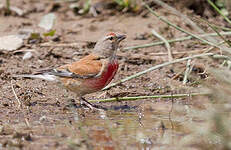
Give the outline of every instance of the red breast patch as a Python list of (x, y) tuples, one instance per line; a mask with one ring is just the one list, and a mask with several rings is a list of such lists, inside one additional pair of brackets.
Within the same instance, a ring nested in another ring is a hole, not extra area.
[(108, 35), (107, 33), (107, 36), (116, 36), (116, 34), (112, 32), (111, 31)]

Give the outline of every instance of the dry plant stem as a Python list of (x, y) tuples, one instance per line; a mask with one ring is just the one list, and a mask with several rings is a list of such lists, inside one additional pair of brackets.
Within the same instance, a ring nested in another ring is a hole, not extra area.
[(231, 47), (231, 45), (229, 41), (227, 40), (226, 39), (226, 38), (219, 33), (216, 28), (207, 21), (206, 21), (210, 28), (212, 28), (212, 30), (214, 30), (221, 39), (226, 43), (227, 43), (228, 46)]
[(18, 108), (22, 108), (22, 104), (18, 97), (17, 96), (13, 86), (12, 79), (11, 82), (11, 88), (15, 97), (16, 101), (17, 99), (18, 104)]
[(26, 49), (24, 50), (17, 50), (13, 51), (14, 54), (20, 52), (35, 52), (36, 54), (36, 50), (32, 49)]
[(165, 95), (159, 95), (149, 96), (145, 96), (129, 97), (122, 97), (110, 98), (106, 99), (94, 100), (89, 100), (89, 102), (110, 102), (125, 101), (132, 101), (146, 99), (150, 99), (165, 98), (179, 98), (188, 97), (202, 95), (207, 95), (210, 93), (192, 93), (188, 94), (181, 94)]
[(123, 79), (115, 83), (113, 83), (107, 86), (102, 90), (104, 90), (108, 89), (122, 83), (132, 79), (140, 76), (154, 70), (158, 69), (162, 67), (166, 67), (165, 66), (180, 62), (190, 59), (201, 57), (208, 56), (212, 56), (215, 54), (211, 53), (203, 53), (205, 54), (201, 54), (192, 56), (179, 59), (177, 59), (171, 62), (165, 62), (165, 63), (154, 66), (146, 70), (142, 71), (130, 76)]
[(231, 31), (231, 28), (220, 26), (213, 24), (214, 27), (221, 30), (226, 31)]
[(10, 13), (10, 0), (6, 0), (6, 7), (8, 12), (6, 13)]
[[(124, 50), (136, 49), (140, 48), (144, 48), (154, 46), (161, 45), (165, 43), (162, 41), (158, 41), (160, 42), (157, 42), (146, 44), (136, 46), (126, 47), (125, 46)], [(190, 40), (194, 38), (195, 37), (189, 36), (184, 37), (174, 39), (168, 40), (167, 39), (168, 43), (179, 42), (187, 40)], [(209, 34), (205, 34), (197, 35), (200, 37), (214, 36), (218, 36), (217, 33), (207, 33)], [(220, 32), (221, 35), (231, 35), (231, 32)]]
[[(79, 43), (62, 43), (58, 44), (50, 42), (46, 42), (48, 43), (43, 43), (39, 45), (42, 47), (69, 47), (74, 48), (79, 47)], [(150, 47), (159, 45), (166, 44), (162, 41), (158, 41), (160, 42), (157, 42), (146, 44), (135, 46), (127, 47), (123, 48), (123, 50), (127, 50), (134, 49)], [(168, 43), (181, 42), (181, 41), (190, 40), (194, 38), (195, 37), (190, 36), (186, 36), (186, 37), (177, 38), (175, 39), (167, 40)], [(214, 36), (218, 36), (217, 33), (207, 33), (209, 34), (205, 34), (197, 35), (200, 37)], [(218, 34), (223, 35), (231, 35), (231, 32), (221, 32)], [(88, 41), (80, 41), (83, 42), (90, 42)]]
[[(203, 50), (198, 50), (188, 51), (176, 52), (172, 52), (173, 55), (178, 55), (189, 54), (193, 54), (202, 53), (208, 50), (209, 49), (201, 49)], [(159, 56), (168, 55), (168, 53), (152, 53), (148, 56)], [(119, 53), (118, 56), (120, 56)]]
[(191, 63), (191, 59), (190, 59), (187, 61), (185, 73), (184, 74), (183, 84), (184, 86), (187, 82), (188, 76), (190, 73), (192, 68)]
[[(171, 129), (174, 129), (174, 125), (172, 121), (171, 117), (173, 110), (174, 102), (174, 98), (172, 96), (171, 101), (171, 106), (168, 117), (171, 124)], [(171, 95), (173, 95), (172, 93)], [(191, 96), (190, 95), (190, 97), (191, 97)]]
[(173, 59), (172, 52), (170, 46), (170, 45), (166, 39), (159, 34), (153, 29), (151, 32), (152, 32), (152, 34), (161, 40), (165, 43), (165, 46), (168, 52), (168, 59), (170, 63)]
[[(171, 11), (173, 13), (181, 18), (186, 22), (191, 25), (191, 26), (193, 29), (198, 31), (199, 33), (204, 34), (205, 32), (195, 23), (185, 15), (182, 13), (178, 11), (174, 8), (172, 7), (160, 0), (153, 0), (153, 2), (161, 6), (167, 10)], [(212, 41), (212, 42), (216, 42), (217, 40), (209, 36), (207, 37), (206, 38), (206, 39)]]
[[(189, 54), (187, 55), (192, 54), (196, 54), (207, 53), (207, 51), (211, 51), (212, 48), (215, 48), (213, 47), (209, 47), (211, 48), (208, 48), (200, 50), (185, 51), (179, 52), (172, 52), (173, 55), (182, 55)], [(148, 57), (149, 55), (149, 57), (160, 56), (164, 56), (169, 54), (167, 53), (159, 52), (161, 53), (149, 53)], [(117, 56), (122, 57), (124, 57), (124, 55), (122, 55), (119, 53), (118, 52)]]
[[(80, 0), (53, 0), (57, 3), (61, 3), (74, 2), (78, 2)], [(50, 2), (50, 0), (49, 0), (46, 2)], [(44, 0), (44, 1), (45, 1), (46, 0)]]
[(215, 54), (217, 55), (213, 55), (214, 60), (215, 59), (219, 59), (230, 60), (231, 62), (231, 57), (225, 55), (221, 55)]
[(160, 16), (147, 5), (145, 3), (145, 7), (154, 15), (159, 19), (169, 25), (180, 31), (192, 36), (193, 37), (202, 41), (203, 42), (213, 46), (216, 46), (217, 48), (217, 45), (204, 39), (203, 39), (197, 35), (191, 33), (187, 31), (182, 28), (181, 28), (174, 24), (169, 21), (163, 17)]
[[(205, 51), (204, 52), (204, 53), (208, 53), (214, 49), (215, 47), (213, 47), (213, 46), (209, 48)], [(220, 45), (221, 45), (225, 42), (223, 41), (222, 41), (217, 44)]]
[(39, 45), (42, 47), (69, 47), (71, 48), (74, 47), (72, 48), (79, 47), (79, 43), (62, 43), (58, 44), (50, 42), (46, 42), (48, 43), (43, 43)]
[(181, 71), (177, 71), (179, 72), (170, 79), (174, 80), (176, 79), (184, 72), (183, 68)]
[[(202, 19), (201, 20), (205, 22), (206, 22), (211, 29), (216, 32), (219, 37), (223, 40), (222, 43), (226, 43), (229, 47), (229, 48), (224, 45), (221, 45), (220, 53), (222, 54), (222, 48), (226, 50), (229, 50), (231, 46), (231, 44), (229, 40), (226, 40), (226, 38), (218, 32), (217, 28), (215, 27), (206, 20)], [(217, 45), (220, 46), (220, 43)]]
[(28, 128), (30, 128), (31, 127), (28, 119), (29, 118), (25, 118), (25, 122)]
[(225, 16), (219, 9), (211, 0), (207, 0), (210, 5), (221, 15), (222, 15), (225, 20), (231, 25), (231, 22), (228, 17)]
[(230, 53), (231, 53), (229, 48), (225, 47), (227, 48), (222, 48), (214, 43), (211, 42), (204, 39), (200, 37), (199, 36), (187, 31), (182, 28), (181, 28), (174, 24), (169, 21), (163, 17), (160, 16), (147, 5), (145, 3), (145, 7), (154, 15), (162, 21), (178, 30), (192, 36), (193, 37), (200, 40), (201, 41), (207, 44), (218, 48), (226, 51)]

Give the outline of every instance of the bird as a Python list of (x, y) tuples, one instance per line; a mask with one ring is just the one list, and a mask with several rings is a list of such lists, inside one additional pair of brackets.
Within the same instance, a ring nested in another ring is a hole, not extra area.
[(59, 85), (61, 85), (70, 91), (75, 93), (77, 97), (79, 97), (81, 104), (85, 104), (88, 108), (92, 109), (96, 109), (96, 106), (87, 101), (83, 96), (87, 94), (93, 93), (98, 91), (102, 89), (110, 83), (114, 77), (117, 72), (119, 65), (116, 55), (120, 42), (126, 38), (127, 35), (110, 32), (105, 36), (101, 38), (97, 41), (95, 46), (91, 53), (77, 61), (69, 64), (63, 65), (59, 67), (50, 69), (45, 69), (38, 71), (33, 74), (27, 74), (17, 75), (14, 77), (31, 78), (36, 78), (45, 80), (55, 82)]

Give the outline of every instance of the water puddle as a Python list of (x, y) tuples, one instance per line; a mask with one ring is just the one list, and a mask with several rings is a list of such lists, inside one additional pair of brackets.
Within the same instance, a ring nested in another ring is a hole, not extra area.
[(80, 130), (80, 134), (83, 139), (84, 136), (85, 140), (91, 143), (87, 143), (97, 149), (98, 148), (103, 147), (106, 149), (163, 149), (169, 148), (176, 149), (180, 147), (185, 146), (185, 148), (191, 149), (191, 146), (187, 145), (184, 141), (187, 136), (191, 134), (190, 124), (199, 126), (205, 122), (203, 118), (197, 119), (192, 113), (192, 108), (186, 105), (174, 104), (174, 106), (170, 103), (163, 102), (153, 103), (149, 102), (142, 106), (140, 106), (140, 109), (123, 109), (119, 111), (117, 110), (109, 110), (100, 112), (90, 113), (83, 117), (79, 116), (80, 119), (72, 124), (74, 126)]

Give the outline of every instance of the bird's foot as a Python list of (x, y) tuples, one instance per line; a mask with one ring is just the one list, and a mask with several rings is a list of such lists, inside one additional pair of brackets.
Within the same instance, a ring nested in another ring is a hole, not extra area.
[(90, 110), (95, 111), (93, 110), (99, 111), (106, 110), (106, 109), (100, 106), (99, 106), (92, 104), (82, 97), (81, 98), (81, 105), (83, 105), (87, 106)]

